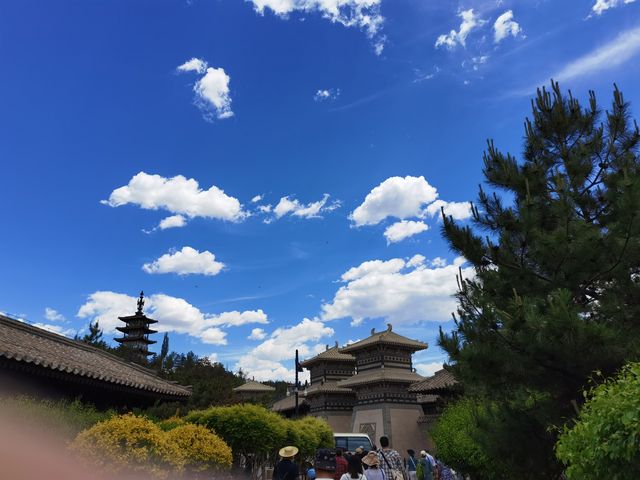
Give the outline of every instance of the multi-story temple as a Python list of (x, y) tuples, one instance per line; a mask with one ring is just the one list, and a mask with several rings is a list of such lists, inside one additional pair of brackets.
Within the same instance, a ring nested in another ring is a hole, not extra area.
[(158, 332), (149, 328), (150, 324), (158, 323), (157, 321), (149, 318), (143, 313), (144, 301), (144, 293), (141, 291), (137, 304), (137, 310), (134, 315), (117, 317), (126, 324), (122, 327), (116, 327), (116, 329), (124, 334), (122, 338), (114, 338), (115, 341), (121, 344), (130, 351), (131, 359), (145, 365), (148, 356), (154, 354), (148, 350), (148, 346), (157, 342), (149, 339), (149, 335)]
[(355, 394), (353, 390), (338, 386), (338, 382), (352, 377), (355, 372), (355, 359), (351, 354), (340, 353), (337, 341), (335, 346), (330, 348), (327, 344), (326, 350), (318, 355), (301, 363), (302, 367), (310, 371), (311, 384), (306, 393), (306, 399), (309, 405), (311, 414), (325, 419), (335, 432), (346, 432), (351, 430), (352, 425), (352, 411), (355, 401)]
[(417, 400), (417, 394), (409, 389), (411, 385), (425, 379), (414, 371), (412, 359), (413, 353), (428, 348), (425, 343), (402, 336), (392, 331), (392, 325), (383, 332), (373, 330), (368, 338), (341, 348), (337, 345), (300, 364), (310, 370), (311, 384), (304, 399), (309, 403), (311, 415), (324, 418), (336, 432), (354, 432), (367, 433), (375, 444), (382, 435), (389, 436), (394, 448), (403, 453), (409, 448), (423, 448), (429, 444), (426, 432), (420, 421), (424, 411)]

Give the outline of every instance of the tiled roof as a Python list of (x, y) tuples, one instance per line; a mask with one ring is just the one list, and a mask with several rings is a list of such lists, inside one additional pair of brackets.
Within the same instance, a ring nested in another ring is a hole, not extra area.
[(351, 388), (362, 385), (384, 381), (390, 382), (409, 383), (414, 383), (420, 381), (424, 378), (418, 374), (407, 369), (391, 368), (381, 368), (375, 370), (359, 373), (347, 379), (339, 381), (337, 385), (344, 388)]
[(239, 392), (243, 392), (250, 393), (254, 392), (259, 393), (270, 393), (275, 391), (275, 388), (252, 380), (249, 380), (244, 384), (240, 386), (233, 388), (234, 391)]
[(152, 371), (124, 360), (100, 349), (4, 316), (0, 314), (0, 357), (18, 362), (93, 380), (102, 383), (106, 386), (110, 385), (129, 388), (154, 394), (179, 398), (185, 398), (191, 395), (191, 391), (186, 387), (161, 379)]
[(307, 368), (320, 361), (327, 361), (344, 362), (355, 363), (355, 358), (349, 354), (341, 353), (336, 341), (336, 346), (329, 348), (327, 344), (327, 349), (314, 357), (304, 360), (301, 364), (302, 367)]
[(388, 324), (387, 330), (376, 333), (374, 328), (371, 331), (371, 336), (353, 344), (340, 348), (340, 352), (345, 353), (351, 353), (362, 350), (374, 345), (383, 344), (387, 344), (408, 347), (414, 351), (425, 350), (428, 346), (426, 343), (404, 337), (392, 331), (392, 325)]
[(324, 382), (320, 383), (312, 384), (307, 390), (306, 396), (309, 397), (323, 393), (349, 394), (355, 393), (350, 389), (336, 386), (338, 382), (332, 381), (330, 382)]
[[(295, 409), (295, 395), (292, 394), (276, 402), (272, 406), (272, 411), (278, 412), (282, 412)], [(299, 407), (307, 403), (305, 399), (302, 395), (299, 395), (298, 403)]]
[(444, 390), (448, 390), (458, 384), (458, 382), (449, 371), (442, 369), (437, 371), (434, 375), (424, 380), (410, 386), (409, 391), (412, 392), (425, 393), (436, 392)]

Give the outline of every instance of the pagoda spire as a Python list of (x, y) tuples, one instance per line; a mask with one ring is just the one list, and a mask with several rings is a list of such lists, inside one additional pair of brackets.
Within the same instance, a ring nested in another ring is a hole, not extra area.
[(136, 314), (139, 315), (143, 315), (143, 309), (145, 301), (144, 300), (144, 292), (142, 291), (141, 290), (139, 298), (137, 302), (137, 310)]

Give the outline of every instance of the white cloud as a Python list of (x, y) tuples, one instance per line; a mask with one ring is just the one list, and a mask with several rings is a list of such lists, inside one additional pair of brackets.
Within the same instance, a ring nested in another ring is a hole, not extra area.
[(436, 257), (430, 261), (431, 266), (436, 267), (442, 267), (446, 266), (447, 262), (446, 259), (444, 259), (440, 257)]
[(592, 7), (592, 11), (597, 15), (601, 15), (605, 11), (611, 8), (619, 7), (619, 5), (632, 3), (636, 0), (596, 0), (595, 4)]
[(616, 38), (609, 42), (570, 63), (561, 70), (551, 77), (558, 81), (564, 81), (608, 70), (623, 64), (640, 52), (640, 27), (636, 27), (631, 29), (621, 32)]
[[(145, 298), (145, 314), (159, 322), (153, 326), (160, 332), (171, 332), (187, 334), (208, 344), (227, 345), (226, 334), (220, 327), (225, 327), (241, 325), (248, 323), (268, 323), (267, 317), (262, 310), (239, 312), (224, 312), (217, 314), (205, 313), (183, 299), (162, 294), (154, 294)], [(77, 317), (98, 322), (105, 333), (110, 334), (116, 333), (115, 327), (123, 325), (118, 316), (132, 315), (135, 311), (137, 298), (124, 294), (108, 291), (98, 291), (89, 295), (88, 299), (79, 309)]]
[(189, 246), (185, 246), (180, 251), (172, 250), (150, 263), (144, 264), (142, 268), (146, 273), (153, 274), (175, 273), (179, 275), (199, 274), (209, 276), (215, 276), (224, 268), (224, 264), (215, 260), (215, 255), (207, 250), (201, 252)]
[[(303, 218), (320, 218), (322, 212), (328, 212), (340, 207), (340, 201), (334, 201), (327, 206), (327, 202), (330, 196), (329, 194), (324, 194), (322, 199), (315, 202), (304, 204), (296, 199), (292, 199), (288, 196), (282, 197), (278, 203), (273, 209), (274, 216), (278, 219), (288, 214)], [(271, 211), (271, 205), (267, 206), (260, 206), (261, 211), (267, 212)]]
[(177, 67), (177, 70), (181, 72), (188, 72), (193, 71), (201, 74), (205, 72), (208, 66), (207, 62), (201, 59), (194, 57), (183, 64)]
[(443, 367), (443, 362), (431, 362), (429, 363), (415, 363), (414, 366), (419, 374), (426, 377), (429, 377), (435, 374), (435, 372), (441, 370)]
[(184, 216), (180, 215), (174, 215), (165, 218), (161, 220), (158, 226), (159, 229), (163, 230), (171, 228), (180, 228), (186, 225), (186, 220)]
[(229, 85), (230, 77), (223, 68), (218, 68), (208, 67), (205, 75), (194, 84), (194, 90), (196, 94), (196, 103), (204, 113), (205, 119), (211, 120), (214, 113), (218, 119), (224, 119), (232, 117), (234, 114), (231, 108), (231, 101)]
[(438, 196), (437, 190), (428, 183), (423, 176), (417, 177), (408, 176), (404, 177), (390, 177), (374, 188), (365, 198), (364, 202), (353, 211), (350, 217), (355, 226), (370, 225), (378, 224), (387, 217), (394, 217), (402, 220), (408, 218), (421, 216), (423, 206), (434, 201)]
[(516, 37), (522, 34), (522, 29), (518, 23), (513, 20), (513, 14), (512, 10), (508, 10), (497, 18), (494, 24), (494, 42), (498, 43), (510, 35)]
[(384, 235), (387, 240), (387, 244), (400, 242), (405, 239), (425, 231), (429, 228), (424, 222), (420, 221), (403, 220), (393, 224), (386, 228)]
[(211, 353), (207, 358), (211, 364), (219, 363), (219, 359), (218, 354), (214, 352), (215, 353)]
[(64, 316), (58, 312), (56, 310), (49, 307), (45, 308), (44, 316), (46, 320), (50, 321), (59, 322), (63, 322), (66, 320)]
[(267, 335), (264, 329), (260, 328), (256, 328), (252, 329), (251, 333), (247, 338), (247, 339), (252, 340), (263, 340)]
[(319, 102), (330, 100), (334, 100), (340, 95), (341, 91), (340, 89), (320, 89), (322, 90), (317, 90), (314, 96), (314, 101)]
[[(456, 301), (453, 295), (457, 290), (456, 276), (459, 268), (466, 262), (463, 257), (456, 258), (452, 264), (427, 268), (422, 257), (407, 260), (396, 258), (386, 261), (377, 260), (366, 262), (347, 271), (341, 278), (344, 285), (339, 288), (331, 302), (323, 304), (321, 317), (324, 321), (350, 317), (354, 326), (369, 318), (383, 318), (395, 323), (412, 324), (425, 320), (430, 321), (445, 321), (456, 308)], [(473, 268), (465, 267), (462, 274), (467, 278), (473, 277)]]
[(59, 325), (54, 324), (34, 323), (33, 326), (54, 333), (68, 337), (72, 337), (76, 334), (76, 330), (71, 328), (66, 329)]
[(220, 119), (231, 118), (234, 114), (231, 108), (231, 101), (229, 84), (230, 82), (230, 77), (221, 66), (220, 68), (209, 67), (206, 61), (197, 58), (193, 58), (176, 68), (181, 72), (195, 72), (202, 75), (200, 79), (196, 81), (193, 87), (196, 96), (195, 103), (201, 110), (205, 119), (209, 121), (213, 120), (214, 116)]
[(380, 11), (381, 0), (246, 0), (252, 2), (256, 11), (263, 16), (265, 9), (269, 9), (275, 14), (283, 18), (294, 12), (305, 13), (317, 12), (324, 18), (334, 23), (338, 23), (346, 27), (355, 27), (364, 31), (373, 44), (375, 53), (379, 56), (383, 50), (386, 38), (381, 32), (384, 21)]
[(262, 200), (263, 198), (263, 196), (261, 195), (255, 195), (251, 200), (252, 203), (256, 203)]
[[(406, 264), (407, 267), (416, 267), (420, 266), (424, 264), (426, 260), (426, 257), (420, 254), (417, 254), (412, 257), (409, 260)], [(443, 266), (446, 265), (446, 260)]]
[(480, 66), (484, 64), (488, 61), (489, 57), (489, 56), (485, 55), (481, 55), (483, 56), (472, 57), (472, 67), (475, 71), (479, 70)]
[(472, 215), (470, 202), (448, 202), (441, 200), (437, 200), (426, 207), (424, 213), (427, 215), (433, 217), (437, 216), (440, 218), (442, 207), (446, 216), (451, 216), (456, 220), (465, 220), (472, 217)]
[(240, 368), (251, 377), (255, 377), (258, 381), (282, 379), (293, 380), (295, 372), (292, 368), (285, 367), (282, 362), (286, 360), (292, 360), (295, 356), (295, 350), (298, 350), (301, 358), (305, 358), (318, 352), (319, 347), (317, 342), (322, 338), (334, 336), (334, 330), (318, 320), (312, 320), (305, 318), (301, 323), (291, 327), (282, 327), (277, 329), (263, 342), (241, 358), (236, 365), (236, 369)]
[(199, 217), (235, 221), (243, 220), (248, 215), (242, 209), (242, 205), (236, 198), (226, 195), (224, 191), (214, 185), (207, 190), (202, 190), (195, 179), (188, 179), (181, 175), (169, 178), (140, 172), (131, 178), (128, 185), (117, 188), (110, 195), (109, 199), (101, 202), (112, 207), (117, 207), (128, 204), (133, 204), (145, 209), (154, 210), (163, 209), (177, 215), (182, 215), (189, 218)]
[(486, 21), (481, 19), (478, 15), (474, 14), (473, 9), (468, 9), (470, 10), (461, 11), (458, 15), (462, 20), (459, 31), (452, 30), (447, 34), (443, 34), (438, 37), (435, 44), (435, 47), (445, 46), (449, 49), (455, 49), (459, 44), (466, 48), (466, 40), (471, 31), (484, 25)]

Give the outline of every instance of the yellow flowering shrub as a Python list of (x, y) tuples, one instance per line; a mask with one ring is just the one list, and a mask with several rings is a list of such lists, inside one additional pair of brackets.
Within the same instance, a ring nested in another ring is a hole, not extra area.
[(181, 449), (155, 424), (146, 418), (130, 414), (113, 417), (79, 433), (71, 445), (72, 449), (99, 467), (109, 472), (129, 471), (144, 472), (160, 478), (166, 478), (169, 472), (182, 470), (185, 462)]
[(232, 463), (232, 452), (229, 446), (221, 439), (207, 428), (201, 425), (188, 424), (184, 424), (173, 429), (165, 433), (169, 441), (179, 449), (181, 453), (186, 466), (189, 470), (196, 471), (203, 471), (221, 468), (229, 468)]

